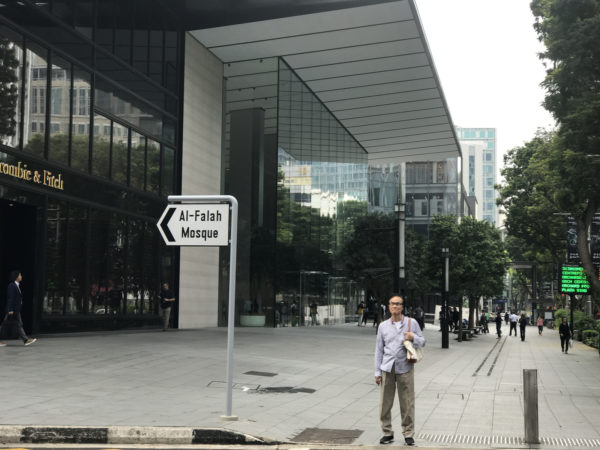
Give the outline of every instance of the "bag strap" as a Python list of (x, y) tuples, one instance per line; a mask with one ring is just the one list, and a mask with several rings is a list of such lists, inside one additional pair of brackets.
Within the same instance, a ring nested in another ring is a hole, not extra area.
[(408, 318), (409, 322), (409, 328), (408, 330), (410, 333), (411, 329), (411, 320), (412, 319)]

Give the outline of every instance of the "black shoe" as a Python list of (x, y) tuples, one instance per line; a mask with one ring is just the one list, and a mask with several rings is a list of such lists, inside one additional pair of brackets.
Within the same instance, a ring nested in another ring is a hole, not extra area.
[(383, 436), (380, 440), (380, 444), (389, 444), (393, 442), (394, 438), (393, 434), (388, 436)]
[(405, 441), (406, 445), (411, 446), (415, 445), (415, 442), (413, 438), (412, 437), (408, 437), (404, 439), (406, 440)]

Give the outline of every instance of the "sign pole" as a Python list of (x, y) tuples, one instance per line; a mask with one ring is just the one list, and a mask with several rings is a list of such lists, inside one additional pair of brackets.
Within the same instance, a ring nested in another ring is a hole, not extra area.
[(230, 259), (229, 284), (228, 326), (228, 334), (227, 353), (228, 357), (227, 366), (227, 388), (226, 415), (221, 417), (224, 420), (237, 420), (237, 416), (232, 416), (232, 401), (233, 367), (233, 353), (235, 314), (235, 293), (236, 277), (237, 243), (238, 207), (238, 203), (236, 199), (231, 196), (231, 207), (232, 211), (231, 224)]
[[(235, 295), (237, 248), (238, 210), (238, 203), (235, 197), (228, 195), (172, 195), (168, 197), (169, 203), (176, 202), (196, 204), (200, 206), (207, 203), (213, 203), (226, 202), (230, 204), (231, 213), (229, 246), (230, 250), (229, 291), (228, 316), (227, 367), (226, 371), (227, 383), (226, 406), (226, 415), (221, 416), (222, 420), (236, 421), (238, 416), (232, 415), (233, 356), (235, 317)], [(173, 235), (168, 225), (176, 210), (168, 206), (157, 225), (167, 245), (225, 245), (221, 244), (202, 243), (202, 240), (206, 241), (205, 235), (189, 233), (189, 226), (186, 230), (185, 240), (180, 239), (182, 233)], [(188, 220), (195, 219), (197, 215), (184, 211), (179, 213), (184, 217), (187, 224)]]

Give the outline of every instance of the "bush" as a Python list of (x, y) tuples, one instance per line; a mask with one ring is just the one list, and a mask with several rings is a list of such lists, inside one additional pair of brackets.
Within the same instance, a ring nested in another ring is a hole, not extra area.
[(594, 319), (590, 316), (585, 315), (579, 320), (575, 320), (574, 327), (575, 329), (582, 330), (595, 330), (596, 324)]
[(598, 348), (598, 338), (599, 332), (593, 329), (588, 329), (583, 331), (583, 343), (589, 346), (593, 347)]

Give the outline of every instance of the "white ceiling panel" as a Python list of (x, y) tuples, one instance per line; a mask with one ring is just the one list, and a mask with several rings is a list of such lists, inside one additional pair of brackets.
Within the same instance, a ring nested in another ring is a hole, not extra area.
[[(271, 121), (276, 116), (277, 74), (277, 57), (281, 57), (310, 89), (365, 150), (372, 161), (397, 163), (401, 161), (443, 159), (461, 154), (451, 118), (414, 5), (414, 0), (400, 0), (379, 4), (235, 25), (192, 31), (193, 36), (224, 62), (228, 109), (262, 104)], [(302, 117), (302, 111), (292, 111), (292, 120)]]

